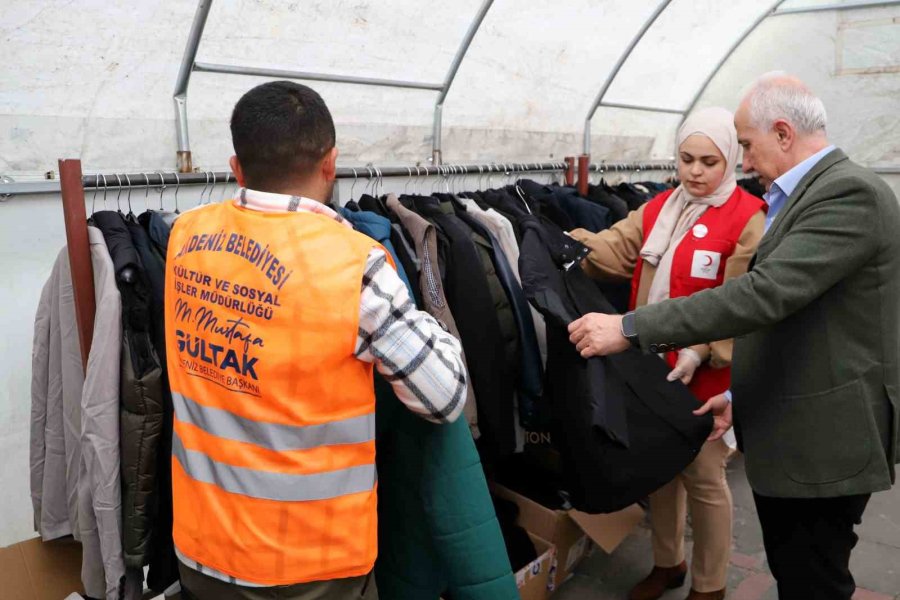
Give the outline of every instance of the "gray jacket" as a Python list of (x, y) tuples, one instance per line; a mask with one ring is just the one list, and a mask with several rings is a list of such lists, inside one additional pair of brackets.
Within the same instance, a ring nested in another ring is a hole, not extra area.
[[(421, 263), (420, 285), (424, 305), (423, 309), (438, 320), (455, 338), (460, 339), (460, 335), (444, 294), (438, 262), (437, 234), (434, 226), (419, 215), (403, 206), (394, 194), (388, 194), (386, 201), (388, 208), (396, 214), (413, 239), (417, 256)], [(472, 384), (468, 385), (464, 414), (473, 436), (477, 439), (481, 435), (478, 427), (477, 406)]]
[(125, 573), (122, 546), (119, 428), (119, 382), (121, 335), (121, 300), (115, 281), (114, 267), (100, 230), (88, 227), (96, 303), (95, 324), (86, 375), (82, 376), (81, 355), (75, 322), (71, 275), (67, 250), (61, 252), (42, 294), (35, 322), (32, 383), (31, 482), (36, 528), (45, 540), (71, 534), (83, 545), (82, 578), (87, 594), (92, 597), (119, 598), (121, 581)]

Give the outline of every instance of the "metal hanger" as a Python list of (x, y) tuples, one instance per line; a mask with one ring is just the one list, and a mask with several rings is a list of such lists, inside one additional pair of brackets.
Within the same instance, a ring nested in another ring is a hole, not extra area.
[(226, 173), (226, 176), (224, 182), (222, 195), (219, 201), (221, 203), (225, 201), (228, 194), (229, 188), (230, 190), (233, 186), (228, 185), (230, 184), (231, 175)]
[(452, 177), (451, 176), (451, 167), (452, 166), (448, 165), (444, 167), (444, 183), (447, 195), (451, 193), (451, 189), (450, 185)]
[(524, 196), (524, 192), (517, 181), (515, 183), (515, 190), (519, 198), (524, 205), (529, 215), (533, 215), (529, 205)]
[(118, 187), (116, 200), (117, 206), (117, 210), (119, 214), (124, 216), (121, 209), (120, 202), (120, 198), (122, 190), (121, 179), (119, 175), (115, 174), (117, 181), (117, 185)]
[(126, 172), (125, 176), (128, 187), (127, 198), (127, 202), (129, 210), (128, 215), (125, 217), (135, 222), (137, 221), (137, 218), (133, 211), (131, 200), (131, 192), (132, 188), (131, 185), (130, 178)]
[(108, 210), (107, 201), (107, 182), (105, 174), (103, 175), (102, 175), (104, 187), (103, 199), (104, 205), (104, 210)]
[(159, 199), (160, 211), (164, 211), (163, 199), (163, 195), (166, 188), (162, 171), (158, 171), (157, 173), (160, 177)]
[(209, 185), (210, 172), (204, 172), (205, 178), (204, 186), (201, 190), (199, 197), (199, 205), (204, 205), (204, 196), (206, 192)]
[(95, 175), (95, 181), (94, 192), (92, 196), (91, 212), (92, 216), (95, 211), (95, 205), (97, 193), (98, 189), (99, 189), (100, 175)]
[(412, 179), (412, 171), (410, 167), (406, 167), (408, 172), (408, 177), (403, 189), (403, 194), (405, 195), (409, 192), (407, 192), (409, 184)]
[(208, 193), (207, 204), (212, 204), (212, 195), (217, 184), (217, 175), (213, 170), (212, 175), (212, 184)]
[(365, 167), (367, 171), (368, 178), (363, 190), (363, 195), (369, 193), (370, 188), (373, 184), (373, 171), (371, 165), (366, 165)]
[(640, 174), (641, 170), (641, 165), (637, 164), (633, 170), (629, 177), (629, 184), (633, 184), (634, 182), (634, 177)]
[(353, 197), (353, 191), (354, 193), (355, 186), (358, 180), (358, 176), (356, 168), (352, 168), (353, 173), (354, 177), (353, 183), (352, 183), (349, 197), (352, 201)]

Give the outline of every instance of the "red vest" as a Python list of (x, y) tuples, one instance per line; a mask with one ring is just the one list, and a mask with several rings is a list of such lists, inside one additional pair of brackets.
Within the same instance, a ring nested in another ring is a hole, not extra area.
[[(699, 291), (719, 286), (723, 283), (727, 259), (733, 254), (741, 234), (749, 221), (764, 205), (762, 200), (737, 187), (727, 202), (719, 208), (709, 207), (676, 249), (672, 264), (669, 296), (673, 298), (688, 296)], [(730, 385), (730, 367), (717, 369), (704, 362), (695, 373), (689, 388), (699, 400), (703, 401), (728, 389)], [(643, 216), (644, 239), (647, 238), (672, 191), (667, 191), (657, 196), (647, 204)], [(644, 261), (639, 261), (633, 274), (630, 308), (635, 309)], [(665, 358), (673, 368), (677, 359), (677, 352), (669, 352)], [(697, 233), (704, 233), (703, 226), (706, 234), (698, 237)]]

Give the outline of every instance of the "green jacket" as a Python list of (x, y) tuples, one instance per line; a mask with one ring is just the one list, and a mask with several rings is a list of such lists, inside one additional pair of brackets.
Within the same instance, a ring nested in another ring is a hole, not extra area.
[(381, 378), (376, 378), (377, 408), (376, 413), (378, 484), (379, 551), (375, 571), (380, 599), (385, 600), (437, 600), (443, 594), (454, 600), (515, 600), (519, 595), (480, 460), (465, 419), (442, 425), (432, 424), (414, 415), (404, 407)]
[(755, 492), (771, 497), (828, 497), (868, 493), (888, 489), (894, 481), (894, 466), (900, 459), (900, 369), (900, 207), (890, 188), (874, 173), (850, 161), (839, 148), (825, 156), (800, 182), (761, 241), (748, 273), (717, 288), (636, 310), (637, 333), (645, 350), (652, 344), (686, 345), (735, 337), (732, 373), (735, 431), (745, 456), (748, 479)]

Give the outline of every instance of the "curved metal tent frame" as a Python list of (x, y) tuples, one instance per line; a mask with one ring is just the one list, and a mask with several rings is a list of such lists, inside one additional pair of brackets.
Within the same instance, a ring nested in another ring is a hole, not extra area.
[[(475, 36), (494, 0), (484, 0), (459, 46), (446, 76), (441, 83), (417, 82), (251, 67), (195, 62), (196, 55), (213, 0), (199, 0), (176, 82), (173, 98), (175, 107), (178, 150), (178, 168), (180, 172), (192, 172), (187, 113), (187, 92), (191, 74), (196, 72), (249, 75), (434, 91), (438, 92), (433, 114), (432, 157), (433, 164), (438, 165), (442, 163), (442, 120), (443, 106), (450, 88)], [(785, 0), (776, 0), (740, 35), (707, 76), (685, 109), (648, 106), (623, 103), (603, 102), (604, 98), (624, 65), (646, 33), (670, 4), (672, 0), (662, 0), (650, 15), (626, 47), (603, 84), (586, 116), (584, 124), (583, 155), (579, 158), (586, 171), (591, 147), (591, 122), (598, 108), (603, 107), (681, 115), (679, 125), (694, 108), (711, 82), (735, 51), (764, 20), (771, 16), (792, 15), (825, 11), (883, 7), (900, 4), (900, 0), (867, 0), (844, 4), (830, 4), (780, 9)]]
[(671, 2), (664, 0), (650, 16), (620, 57), (600, 91), (585, 120), (583, 151), (585, 156), (590, 154), (590, 139), (591, 121), (596, 111), (600, 106), (661, 113), (678, 114), (682, 117), (679, 123), (679, 127), (694, 108), (711, 82), (735, 51), (764, 20), (771, 16), (793, 15), (828, 11), (884, 7), (900, 4), (900, 0), (872, 0), (843, 4), (830, 4), (780, 9), (785, 0), (775, 1), (742, 33), (722, 57), (703, 82), (685, 109), (654, 107), (617, 103), (604, 103), (603, 99), (622, 67), (644, 35)]
[(590, 147), (591, 121), (596, 111), (600, 106), (661, 113), (677, 114), (682, 116), (679, 126), (694, 107), (711, 81), (732, 54), (743, 42), (768, 16), (772, 15), (785, 0), (777, 0), (748, 27), (723, 56), (697, 91), (686, 109), (643, 106), (618, 103), (604, 103), (603, 99), (618, 73), (646, 32), (670, 3), (668, 0), (662, 2), (658, 8), (650, 17), (623, 53), (598, 95), (587, 116), (585, 122), (583, 150), (584, 155), (590, 155)]
[(213, 0), (200, 0), (195, 14), (177, 79), (173, 98), (176, 116), (176, 127), (178, 148), (177, 159), (179, 172), (192, 172), (192, 163), (188, 130), (187, 103), (187, 92), (191, 74), (195, 72), (259, 76), (286, 79), (294, 79), (435, 91), (439, 94), (434, 107), (432, 146), (432, 164), (439, 165), (442, 161), (442, 111), (444, 102), (461, 64), (478, 30), (494, 0), (484, 0), (458, 48), (447, 74), (441, 83), (418, 82), (273, 69), (196, 62), (196, 56)]

